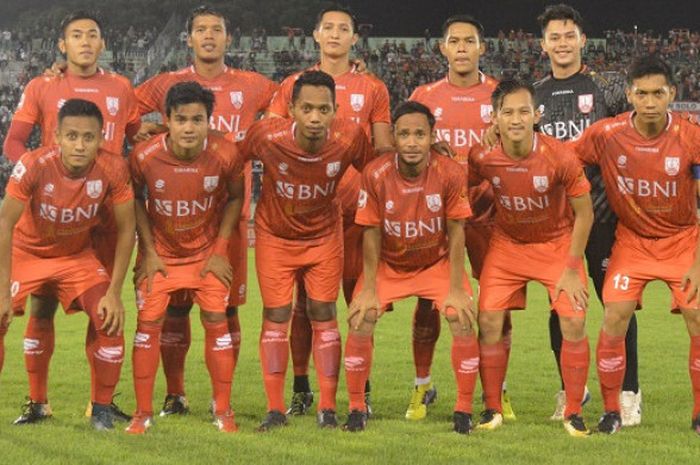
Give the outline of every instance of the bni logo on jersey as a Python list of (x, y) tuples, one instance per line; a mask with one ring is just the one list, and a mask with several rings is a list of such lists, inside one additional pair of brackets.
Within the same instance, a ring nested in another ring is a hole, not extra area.
[(210, 193), (214, 191), (218, 186), (219, 182), (219, 177), (218, 175), (216, 176), (205, 176), (203, 182), (203, 187), (205, 191)]
[(665, 171), (668, 175), (673, 176), (677, 175), (680, 170), (680, 157), (665, 157), (665, 161), (664, 165)]
[(102, 190), (102, 179), (87, 181), (86, 186), (86, 192), (88, 196), (93, 199), (100, 197)]
[(586, 114), (591, 112), (593, 108), (594, 103), (594, 99), (593, 94), (583, 94), (578, 96), (578, 107), (581, 112)]
[(240, 109), (242, 107), (244, 100), (243, 92), (241, 91), (231, 91), (230, 94), (230, 100), (232, 104), (236, 109)]
[(437, 212), (442, 208), (441, 198), (440, 194), (429, 194), (425, 196), (428, 209), (432, 212)]
[(117, 97), (112, 97), (108, 96), (107, 98), (106, 96), (106, 105), (108, 113), (112, 116), (114, 116), (118, 113), (119, 109), (119, 98)]
[(351, 94), (350, 102), (352, 109), (356, 112), (357, 112), (361, 111), (363, 107), (365, 102), (365, 98), (364, 94)]
[(546, 176), (533, 176), (533, 185), (536, 191), (540, 193), (543, 193), (547, 191), (548, 187), (548, 177)]

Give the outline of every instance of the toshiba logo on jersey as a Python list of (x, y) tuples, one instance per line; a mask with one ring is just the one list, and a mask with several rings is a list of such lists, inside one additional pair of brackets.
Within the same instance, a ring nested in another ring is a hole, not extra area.
[(416, 221), (392, 221), (388, 219), (384, 219), (384, 231), (387, 235), (407, 239), (419, 238), (443, 232), (443, 220), (442, 216), (436, 216), (426, 220), (420, 219)]
[(296, 184), (287, 182), (279, 181), (276, 182), (276, 192), (278, 196), (288, 199), (299, 200), (310, 200), (329, 197), (333, 195), (335, 191), (336, 181), (334, 180), (321, 185), (317, 184)]
[(98, 203), (91, 204), (84, 208), (80, 207), (72, 208), (59, 208), (53, 205), (46, 203), (40, 203), (39, 218), (52, 222), (63, 224), (75, 223), (90, 220), (98, 215), (99, 205)]
[(634, 195), (639, 197), (666, 198), (677, 197), (677, 181), (662, 181), (639, 179), (617, 175), (617, 183), (618, 189), (622, 194), (629, 195)]
[(201, 201), (195, 200), (175, 200), (153, 199), (155, 207), (155, 212), (160, 215), (170, 217), (181, 217), (194, 216), (208, 212), (214, 206), (214, 196), (208, 196)]
[(469, 147), (480, 144), (483, 137), (484, 131), (483, 129), (476, 131), (472, 129), (467, 130), (459, 128), (437, 128), (436, 131), (438, 140), (443, 140), (449, 143), (453, 147)]
[(550, 203), (547, 195), (541, 196), (515, 196), (499, 195), (499, 201), (502, 206), (508, 210), (519, 212), (524, 211), (530, 211), (543, 210), (549, 207)]

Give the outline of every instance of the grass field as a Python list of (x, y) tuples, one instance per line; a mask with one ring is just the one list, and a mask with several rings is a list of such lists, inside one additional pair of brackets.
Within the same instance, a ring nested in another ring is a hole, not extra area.
[[(265, 435), (253, 432), (266, 410), (258, 357), (261, 304), (254, 276), (251, 251), (249, 303), (242, 308), (243, 343), (233, 389), (233, 403), (241, 432), (235, 435), (222, 435), (210, 424), (207, 412), (210, 390), (203, 355), (201, 325), (193, 318), (193, 341), (187, 364), (187, 385), (192, 413), (187, 417), (162, 419), (143, 437), (130, 437), (120, 430), (102, 435), (92, 431), (82, 413), (89, 395), (88, 369), (83, 350), (85, 315), (56, 315), (56, 347), (51, 370), (50, 395), (54, 418), (38, 426), (13, 427), (10, 423), (18, 414), (27, 390), (21, 339), (26, 319), (15, 319), (6, 340), (6, 364), (0, 379), (0, 464), (150, 464), (247, 463), (323, 464), (448, 463), (508, 464), (589, 463), (620, 464), (699, 463), (700, 439), (689, 429), (692, 400), (687, 369), (688, 337), (681, 317), (668, 314), (669, 295), (663, 284), (653, 283), (645, 294), (646, 309), (639, 314), (640, 372), (644, 398), (643, 426), (627, 429), (612, 437), (597, 435), (583, 439), (570, 438), (559, 423), (549, 421), (558, 384), (547, 335), (547, 311), (545, 293), (539, 285), (531, 286), (528, 311), (514, 313), (514, 334), (508, 384), (518, 419), (492, 433), (477, 432), (466, 438), (451, 432), (451, 414), (455, 393), (449, 358), (450, 336), (445, 324), (436, 355), (433, 374), (440, 396), (423, 422), (410, 423), (402, 418), (412, 389), (413, 374), (410, 340), (412, 300), (405, 301), (379, 322), (372, 375), (374, 416), (365, 433), (355, 434), (317, 429), (313, 415), (291, 419), (289, 427)], [(124, 299), (129, 317), (126, 332), (128, 355), (123, 369), (118, 402), (129, 413), (134, 409), (130, 356), (135, 323), (133, 291), (126, 289)], [(589, 426), (594, 427), (601, 412), (601, 403), (594, 365), (588, 379), (594, 400), (583, 411)], [(587, 326), (594, 349), (602, 314), (599, 303), (594, 301)], [(342, 374), (338, 398), (341, 421), (345, 420), (347, 400)], [(156, 406), (160, 405), (165, 390), (161, 374), (156, 385)], [(345, 305), (339, 305), (339, 315), (344, 334)]]

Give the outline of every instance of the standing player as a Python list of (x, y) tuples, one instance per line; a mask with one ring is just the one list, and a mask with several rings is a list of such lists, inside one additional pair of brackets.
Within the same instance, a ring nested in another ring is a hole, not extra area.
[[(193, 51), (193, 65), (178, 71), (160, 74), (146, 81), (136, 89), (140, 115), (158, 111), (165, 121), (165, 95), (170, 87), (178, 82), (194, 81), (213, 92), (216, 100), (210, 122), (210, 129), (223, 133), (229, 140), (238, 141), (242, 140), (251, 124), (266, 110), (277, 87), (275, 83), (257, 73), (227, 67), (224, 62), (225, 54), (232, 40), (230, 23), (220, 11), (207, 6), (194, 8), (187, 21), (188, 45)], [(191, 342), (189, 312), (192, 306), (192, 297), (182, 293), (171, 299), (163, 326), (161, 351), (167, 383), (167, 394), (160, 416), (188, 412), (184, 383), (185, 359)], [(247, 288), (247, 228), (250, 211), (251, 185), (252, 173), (249, 163), (245, 171), (246, 194), (239, 223), (233, 231), (229, 244), (229, 257), (234, 273), (227, 310), (227, 317), (234, 347), (234, 353), (237, 360), (241, 341), (238, 307), (245, 303)], [(139, 138), (144, 139), (163, 130), (152, 123), (144, 123)]]
[[(175, 84), (167, 93), (165, 105), (169, 132), (136, 147), (130, 157), (131, 169), (137, 194), (136, 213), (143, 272), (145, 276), (138, 290), (138, 325), (134, 342), (133, 365), (137, 410), (126, 432), (142, 435), (152, 424), (152, 395), (160, 353), (159, 348), (163, 321), (170, 296), (177, 291), (190, 290), (200, 307), (200, 314), (205, 333), (205, 359), (212, 381), (215, 423), (222, 432), (233, 432), (237, 430), (230, 404), (230, 393), (234, 367), (233, 345), (226, 317), (226, 309), (233, 270), (228, 260), (228, 242), (233, 228), (238, 222), (243, 199), (242, 164), (234, 143), (219, 135), (207, 134), (214, 103), (214, 94), (194, 82)], [(144, 196), (146, 190), (149, 196), (147, 205)]]
[(365, 383), (371, 368), (374, 326), (388, 304), (412, 295), (437, 303), (436, 309), (445, 314), (453, 334), (452, 361), (458, 392), (453, 418), (455, 432), (468, 435), (472, 429), (472, 397), (478, 371), (479, 348), (473, 325), (475, 319), (470, 287), (464, 265), (465, 256), (463, 220), (471, 215), (468, 199), (466, 176), (458, 163), (444, 156), (430, 153), (434, 132), (435, 119), (428, 108), (418, 102), (407, 102), (397, 107), (393, 119), (397, 153), (384, 155), (374, 161), (364, 170), (358, 204), (357, 223), (365, 227), (363, 235), (363, 274), (358, 282), (357, 291), (350, 307), (349, 333), (346, 345), (345, 365), (350, 405), (350, 413), (345, 429), (349, 431), (362, 431), (367, 422), (367, 407), (363, 396)]
[(603, 290), (605, 315), (597, 346), (597, 365), (605, 411), (598, 425), (599, 432), (614, 434), (624, 423), (621, 413), (620, 393), (625, 375), (626, 342), (625, 333), (636, 308), (640, 308), (642, 293), (647, 282), (658, 279), (666, 282), (672, 293), (672, 310), (683, 314), (690, 337), (689, 369), (694, 398), (692, 428), (700, 435), (700, 264), (698, 224), (696, 214), (700, 158), (700, 127), (667, 112), (676, 92), (670, 67), (656, 57), (643, 57), (632, 64), (628, 72), (627, 97), (635, 111), (598, 122), (584, 132), (583, 137), (574, 144), (583, 163), (598, 166), (604, 179), (610, 204), (619, 218), (615, 242)]
[[(613, 116), (625, 111), (627, 104), (624, 93), (624, 81), (620, 76), (604, 77), (582, 64), (582, 51), (586, 43), (586, 37), (583, 31), (583, 19), (577, 11), (568, 5), (560, 4), (548, 7), (538, 18), (542, 31), (541, 46), (550, 59), (551, 74), (535, 84), (537, 103), (541, 116), (540, 127), (543, 132), (560, 140), (569, 140), (580, 136), (584, 129), (602, 118)], [(602, 301), (602, 289), (610, 251), (614, 240), (616, 219), (608, 204), (602, 179), (599, 170), (587, 169), (587, 175), (592, 185), (591, 192), (595, 213), (595, 219), (586, 251), (588, 270), (598, 296)], [(627, 336), (627, 371), (622, 395), (623, 405), (623, 420), (627, 426), (641, 423), (641, 393), (639, 389), (637, 363), (637, 323), (633, 316)], [(552, 349), (558, 366), (561, 358), (562, 336), (557, 312), (552, 310), (549, 324)], [(566, 402), (563, 378), (562, 389), (556, 394), (557, 405), (551, 420), (562, 420)], [(587, 393), (585, 401), (590, 398)]]
[(591, 434), (580, 417), (589, 363), (589, 345), (585, 330), (585, 314), (588, 299), (587, 284), (582, 258), (593, 219), (593, 211), (589, 192), (590, 186), (574, 153), (557, 140), (534, 132), (539, 116), (534, 107), (535, 92), (531, 85), (522, 81), (502, 81), (493, 93), (493, 116), (501, 137), (501, 145), (489, 151), (474, 147), (470, 155), (470, 174), (479, 182), (486, 180), (492, 184), (496, 198), (495, 228), (486, 256), (480, 280), (479, 310), (480, 350), (480, 370), (486, 408), (481, 417), (479, 428), (490, 430), (502, 425), (501, 387), (507, 367), (507, 351), (502, 336), (502, 332), (506, 311), (525, 308), (528, 281), (538, 281), (547, 288), (552, 307), (560, 316), (559, 320), (564, 338), (562, 349), (561, 370), (567, 395), (564, 427), (573, 437)]
[[(449, 63), (448, 75), (441, 80), (418, 87), (409, 98), (427, 106), (435, 116), (436, 138), (448, 142), (456, 154), (455, 159), (466, 167), (469, 150), (473, 145), (481, 143), (485, 131), (490, 125), (491, 95), (497, 84), (495, 80), (482, 74), (479, 69), (479, 60), (485, 51), (483, 39), (483, 26), (473, 17), (466, 15), (458, 15), (448, 18), (444, 23), (440, 50)], [(418, 420), (426, 417), (427, 407), (436, 397), (437, 392), (430, 378), (430, 370), (435, 347), (440, 331), (440, 316), (433, 310), (433, 303), (419, 299), (414, 316), (413, 339), (413, 349), (416, 371), (415, 388), (406, 413), (406, 419)], [(466, 221), (464, 233), (473, 275), (478, 280), (492, 230), (493, 194), (488, 182), (470, 189), (470, 202), (474, 215)], [(513, 415), (508, 398), (504, 395), (504, 406), (509, 416)]]
[(255, 215), (256, 249), (256, 267), (263, 303), (263, 321), (260, 342), (260, 355), (267, 398), (268, 414), (258, 429), (264, 431), (286, 424), (284, 409), (284, 384), (290, 347), (287, 337), (292, 310), (293, 288), (297, 277), (302, 276), (307, 294), (307, 310), (313, 331), (312, 348), (320, 389), (317, 418), (320, 427), (335, 427), (337, 423), (335, 403), (341, 348), (336, 316), (336, 305), (343, 264), (342, 235), (339, 210), (335, 202), (338, 184), (350, 165), (361, 171), (374, 152), (362, 128), (351, 121), (335, 119), (335, 81), (323, 71), (306, 71), (294, 83), (288, 111), (292, 119), (270, 118), (254, 123), (240, 149), (247, 159), (256, 158), (264, 163), (262, 193)]
[[(357, 72), (350, 60), (351, 49), (358, 39), (356, 19), (350, 10), (338, 6), (325, 9), (319, 13), (313, 35), (320, 48), (320, 63), (310, 69), (322, 71), (332, 76), (336, 84), (337, 117), (350, 119), (359, 125), (372, 140), (377, 153), (393, 149), (390, 122), (389, 95), (385, 84), (371, 75)], [(306, 294), (302, 279), (297, 279), (297, 291), (292, 320), (291, 345), (294, 373), (294, 392), (288, 414), (303, 415), (311, 406), (313, 399), (308, 377), (309, 358), (311, 353), (312, 329), (306, 312), (307, 306)], [(343, 216), (343, 240), (344, 246), (343, 291), (346, 303), (350, 301), (356, 281), (362, 269), (362, 229), (354, 221), (360, 182), (360, 174), (350, 166), (338, 186), (337, 193)], [(269, 116), (290, 117), (289, 110), (294, 83), (302, 73), (300, 72), (285, 79), (270, 106)]]
[[(51, 77), (41, 75), (29, 82), (22, 96), (4, 144), (4, 154), (14, 163), (25, 151), (33, 126), (38, 125), (41, 130), (41, 145), (52, 145), (57, 123), (57, 112), (66, 100), (77, 97), (95, 103), (103, 114), (102, 148), (113, 153), (122, 154), (125, 138), (133, 136), (138, 130), (140, 123), (135, 95), (128, 79), (115, 73), (105, 71), (98, 67), (98, 60), (105, 47), (101, 23), (97, 17), (88, 12), (78, 11), (65, 16), (60, 26), (61, 37), (58, 42), (58, 47), (67, 60), (65, 74)], [(97, 256), (107, 270), (112, 270), (116, 240), (116, 228), (109, 204), (100, 211), (102, 220), (94, 231), (93, 240)], [(45, 344), (52, 344), (53, 329), (44, 331), (31, 326), (35, 323), (30, 318), (27, 331), (40, 333), (40, 337), (46, 337)], [(89, 325), (86, 341), (88, 359), (96, 336)], [(35, 375), (46, 383), (49, 374), (40, 370)], [(115, 409), (121, 420), (127, 420), (128, 416)]]
[[(113, 429), (112, 394), (119, 379), (124, 351), (123, 335), (124, 309), (121, 299), (121, 289), (133, 249), (135, 232), (133, 198), (127, 166), (122, 157), (100, 149), (103, 120), (100, 110), (94, 103), (78, 99), (68, 99), (57, 114), (56, 145), (37, 149), (22, 156), (15, 166), (0, 213), (0, 321), (6, 329), (12, 309), (22, 315), (27, 297), (31, 300), (30, 321), (24, 339), (25, 361), (29, 377), (30, 397), (23, 414), (14, 424), (32, 423), (51, 417), (47, 394), (47, 374), (54, 347), (53, 318), (59, 301), (68, 312), (83, 310), (88, 314), (95, 339), (86, 349), (91, 368), (93, 388), (91, 415), (93, 427), (99, 430)], [(100, 221), (100, 212), (108, 201), (113, 207), (117, 235), (111, 277), (97, 258), (91, 242), (91, 233)]]

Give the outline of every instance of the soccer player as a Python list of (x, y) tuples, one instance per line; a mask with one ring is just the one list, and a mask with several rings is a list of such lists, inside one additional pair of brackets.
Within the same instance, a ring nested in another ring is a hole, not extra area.
[[(310, 69), (320, 70), (332, 76), (336, 84), (337, 117), (350, 119), (359, 125), (372, 140), (377, 152), (393, 150), (388, 91), (383, 82), (366, 73), (359, 73), (350, 60), (351, 47), (358, 41), (357, 22), (351, 11), (342, 7), (334, 6), (321, 11), (317, 17), (313, 36), (320, 49), (320, 62)], [(306, 313), (307, 301), (303, 280), (298, 279), (296, 296), (293, 313), (290, 338), (294, 371), (294, 381), (292, 401), (287, 413), (302, 416), (312, 405), (313, 397), (308, 378), (308, 370), (312, 341), (312, 328)], [(338, 186), (337, 194), (343, 215), (343, 242), (344, 246), (343, 291), (346, 303), (350, 301), (356, 281), (362, 269), (362, 228), (355, 224), (354, 220), (361, 175), (351, 166)], [(302, 73), (300, 72), (289, 77), (283, 81), (269, 108), (269, 116), (290, 117), (289, 110), (294, 83)]]
[[(11, 162), (16, 162), (27, 149), (26, 145), (34, 126), (39, 125), (41, 132), (41, 146), (52, 145), (57, 123), (57, 112), (66, 100), (73, 98), (85, 99), (96, 104), (103, 115), (104, 125), (102, 129), (101, 148), (120, 155), (123, 151), (125, 138), (134, 136), (139, 129), (140, 123), (135, 95), (128, 79), (115, 73), (103, 70), (98, 65), (98, 60), (105, 47), (102, 24), (95, 15), (81, 10), (66, 16), (61, 23), (58, 47), (67, 60), (65, 73), (61, 75), (36, 77), (28, 83), (18, 105), (4, 144), (4, 153)], [(102, 220), (94, 231), (93, 240), (97, 256), (108, 271), (112, 269), (117, 232), (109, 204), (100, 210)], [(89, 326), (85, 344), (89, 346), (94, 342), (95, 336)], [(42, 337), (53, 338), (53, 331), (41, 331)], [(34, 320), (30, 319), (28, 331), (35, 331)], [(37, 376), (46, 380), (49, 374), (38, 372)], [(127, 416), (117, 409), (121, 420), (128, 420)]]
[(137, 198), (136, 213), (143, 273), (146, 277), (139, 285), (137, 330), (134, 341), (133, 369), (137, 408), (127, 433), (142, 434), (152, 425), (152, 395), (160, 354), (160, 343), (163, 321), (171, 294), (183, 290), (189, 290), (200, 307), (200, 315), (205, 332), (205, 358), (212, 382), (215, 424), (221, 432), (235, 432), (237, 428), (230, 405), (230, 395), (234, 366), (233, 344), (226, 317), (226, 310), (233, 270), (228, 260), (228, 242), (232, 230), (238, 223), (243, 197), (242, 162), (234, 143), (219, 135), (207, 133), (215, 99), (213, 93), (194, 82), (184, 82), (172, 86), (166, 96), (165, 105), (169, 132), (135, 147), (129, 159)]
[(585, 314), (588, 300), (587, 283), (582, 258), (593, 219), (593, 211), (589, 192), (590, 186), (574, 153), (558, 140), (533, 132), (540, 115), (535, 109), (535, 91), (531, 85), (523, 81), (509, 80), (500, 83), (492, 95), (493, 117), (501, 138), (501, 145), (491, 150), (475, 147), (470, 153), (470, 174), (477, 184), (487, 180), (492, 186), (497, 200), (494, 230), (481, 274), (479, 302), (480, 356), (480, 371), (486, 409), (482, 414), (478, 429), (493, 430), (502, 424), (501, 388), (507, 367), (507, 350), (501, 335), (506, 311), (526, 308), (526, 287), (529, 281), (538, 281), (546, 287), (554, 310), (558, 313), (564, 340), (562, 349), (561, 370), (567, 396), (564, 427), (573, 437), (591, 434), (580, 416), (589, 363), (589, 345), (585, 330)]
[[(535, 84), (537, 104), (541, 114), (540, 127), (541, 131), (560, 140), (569, 140), (580, 136), (584, 129), (600, 119), (622, 113), (627, 107), (624, 90), (626, 84), (621, 76), (608, 74), (604, 77), (582, 64), (582, 51), (586, 44), (586, 36), (583, 30), (583, 20), (580, 14), (569, 5), (560, 4), (547, 7), (538, 19), (542, 32), (541, 47), (550, 59), (551, 74)], [(602, 291), (608, 260), (615, 235), (616, 219), (609, 206), (600, 172), (594, 168), (588, 168), (586, 172), (592, 186), (591, 191), (595, 212), (595, 219), (586, 251), (588, 273), (593, 281), (596, 293), (602, 302)], [(637, 362), (637, 323), (633, 317), (627, 336), (627, 367), (622, 396), (623, 407), (623, 420), (627, 426), (641, 423), (641, 392), (639, 388)], [(558, 313), (552, 310), (549, 323), (551, 344), (558, 367), (560, 367), (562, 340)], [(562, 420), (566, 402), (563, 378), (560, 391), (556, 395), (557, 404), (551, 420)], [(591, 397), (587, 393), (585, 402)]]
[[(158, 111), (165, 121), (165, 95), (170, 87), (178, 82), (194, 81), (212, 91), (215, 97), (215, 104), (210, 120), (210, 129), (225, 134), (228, 139), (236, 141), (242, 140), (251, 124), (266, 110), (278, 85), (257, 73), (227, 67), (223, 60), (232, 40), (230, 23), (221, 12), (208, 6), (201, 6), (193, 9), (187, 21), (188, 44), (193, 54), (193, 65), (178, 71), (160, 74), (148, 80), (136, 88), (140, 115)], [(185, 360), (191, 341), (189, 313), (193, 299), (184, 292), (172, 297), (164, 322), (161, 343), (162, 361), (167, 383), (167, 394), (160, 415), (180, 414), (188, 412), (188, 404), (185, 394)], [(234, 229), (229, 244), (229, 258), (234, 273), (227, 309), (227, 316), (236, 360), (240, 349), (241, 337), (238, 308), (245, 303), (247, 290), (247, 231), (250, 208), (252, 169), (249, 163), (245, 170), (245, 197), (239, 223)], [(153, 123), (143, 123), (139, 138), (143, 140), (163, 130)]]
[(321, 71), (306, 71), (295, 80), (288, 109), (291, 119), (267, 118), (252, 125), (241, 146), (241, 152), (246, 159), (256, 158), (264, 163), (261, 197), (255, 214), (256, 252), (256, 268), (263, 304), (263, 320), (260, 341), (260, 354), (267, 400), (268, 414), (258, 429), (264, 431), (286, 424), (284, 397), (284, 384), (290, 347), (287, 336), (292, 312), (293, 289), (297, 276), (302, 277), (307, 295), (307, 310), (313, 331), (312, 348), (320, 389), (317, 417), (319, 427), (337, 427), (335, 400), (340, 360), (341, 344), (336, 317), (336, 304), (343, 267), (341, 213), (335, 201), (338, 184), (350, 165), (359, 171), (375, 154), (362, 128), (354, 122), (335, 118), (335, 83), (331, 76)]
[(350, 308), (349, 329), (345, 355), (345, 366), (350, 405), (350, 413), (345, 428), (348, 432), (365, 430), (367, 419), (367, 408), (363, 394), (364, 384), (371, 368), (374, 326), (388, 304), (410, 296), (418, 296), (436, 304), (436, 308), (446, 316), (453, 334), (452, 363), (457, 383), (457, 397), (453, 418), (455, 432), (468, 435), (472, 429), (472, 398), (478, 370), (479, 349), (473, 326), (475, 316), (467, 274), (464, 268), (465, 257), (463, 220), (471, 215), (468, 199), (466, 176), (459, 164), (445, 156), (430, 152), (434, 131), (435, 120), (428, 107), (416, 102), (405, 102), (396, 109), (393, 118), (397, 153), (384, 154), (370, 164), (363, 172), (356, 221), (365, 228), (363, 234), (363, 270)]
[[(59, 301), (67, 312), (83, 311), (89, 316), (91, 329), (96, 338), (86, 349), (93, 379), (91, 423), (98, 430), (113, 429), (112, 396), (120, 375), (124, 350), (123, 334), (124, 310), (120, 295), (134, 243), (135, 227), (133, 196), (127, 165), (122, 157), (100, 149), (103, 124), (102, 114), (95, 103), (79, 99), (68, 99), (62, 106), (56, 118), (55, 145), (43, 147), (23, 155), (15, 165), (0, 212), (0, 322), (9, 323), (10, 311), (23, 314), (26, 298), (31, 297), (30, 320), (24, 339), (25, 362), (29, 378), (30, 395), (24, 411), (14, 424), (34, 423), (52, 416), (47, 394), (47, 375), (54, 348), (53, 319)], [(108, 201), (113, 208), (117, 235), (111, 275), (98, 260), (92, 245), (91, 234), (100, 221), (100, 213)]]
[(634, 111), (598, 122), (585, 131), (582, 138), (575, 142), (576, 151), (584, 164), (599, 166), (611, 206), (618, 217), (616, 237), (603, 290), (605, 314), (597, 348), (597, 367), (603, 398), (605, 412), (598, 424), (599, 431), (613, 435), (622, 426), (620, 393), (625, 375), (626, 342), (625, 335), (634, 311), (641, 307), (642, 292), (648, 282), (656, 279), (664, 281), (672, 291), (672, 311), (682, 313), (690, 336), (689, 370), (694, 398), (692, 428), (700, 435), (700, 296), (697, 289), (700, 284), (700, 263), (698, 226), (696, 215), (700, 158), (700, 127), (667, 111), (676, 93), (670, 67), (658, 58), (650, 56), (637, 59), (628, 70), (627, 97)]
[[(427, 105), (436, 118), (435, 127), (437, 140), (446, 140), (455, 152), (455, 160), (467, 167), (469, 150), (473, 145), (481, 143), (485, 130), (491, 125), (491, 95), (497, 84), (495, 80), (481, 73), (479, 69), (479, 59), (485, 52), (485, 44), (483, 40), (483, 26), (473, 17), (466, 15), (456, 15), (447, 19), (443, 25), (440, 51), (449, 63), (448, 75), (442, 79), (417, 87), (409, 99)], [(428, 406), (436, 397), (437, 392), (431, 380), (430, 371), (435, 347), (440, 331), (440, 319), (438, 313), (434, 312), (432, 303), (419, 299), (414, 316), (413, 341), (413, 351), (416, 370), (415, 388), (406, 413), (406, 419), (417, 420), (425, 418)], [(476, 186), (470, 190), (470, 204), (474, 215), (465, 222), (465, 239), (473, 276), (478, 279), (491, 234), (493, 210), (493, 192), (486, 181), (482, 186)], [(504, 409), (514, 418), (510, 404), (504, 395)]]

